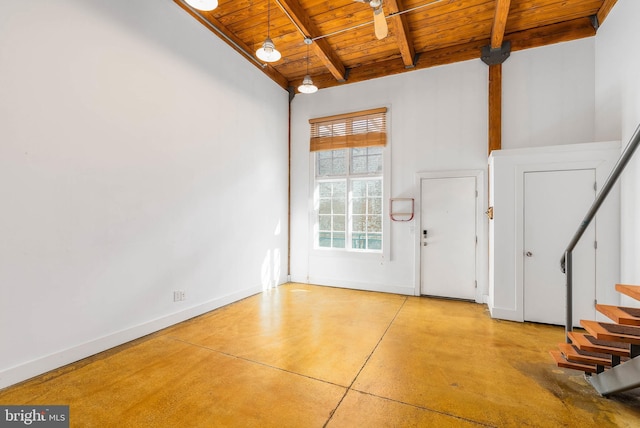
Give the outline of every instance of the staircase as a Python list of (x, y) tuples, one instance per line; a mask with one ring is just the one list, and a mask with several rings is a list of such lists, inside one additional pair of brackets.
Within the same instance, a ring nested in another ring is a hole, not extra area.
[[(569, 343), (562, 343), (558, 345), (558, 350), (549, 351), (559, 367), (577, 370), (584, 372), (590, 382), (599, 393), (604, 396), (638, 387), (640, 387), (640, 308), (634, 308), (596, 304), (596, 310), (611, 319), (614, 323), (607, 323), (582, 319), (580, 323), (587, 333), (572, 331), (567, 333)], [(616, 284), (616, 290), (621, 293), (640, 301), (640, 286), (632, 285)]]
[[(597, 304), (596, 309), (615, 323), (603, 323), (595, 321), (581, 320), (580, 324), (586, 330), (586, 334), (573, 332), (573, 252), (581, 238), (626, 167), (640, 143), (640, 125), (639, 125), (569, 243), (561, 259), (560, 265), (566, 280), (566, 319), (565, 330), (567, 343), (560, 344), (558, 350), (549, 351), (559, 367), (583, 371), (592, 385), (601, 395), (605, 396), (635, 388), (640, 387), (640, 309)], [(640, 286), (616, 284), (617, 291), (640, 301)]]

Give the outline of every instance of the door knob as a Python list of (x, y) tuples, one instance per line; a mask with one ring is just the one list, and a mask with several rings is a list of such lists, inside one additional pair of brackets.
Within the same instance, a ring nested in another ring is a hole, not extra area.
[(528, 251), (524, 254), (528, 257), (532, 257), (533, 253), (532, 255), (532, 252)]

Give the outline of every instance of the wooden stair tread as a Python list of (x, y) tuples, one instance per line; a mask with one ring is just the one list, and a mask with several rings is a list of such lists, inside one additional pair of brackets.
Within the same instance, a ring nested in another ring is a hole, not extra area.
[(606, 323), (588, 320), (581, 320), (580, 323), (591, 335), (601, 340), (608, 340), (633, 344), (637, 345), (640, 344), (640, 327)]
[(612, 364), (611, 355), (607, 354), (588, 351), (581, 350), (569, 343), (561, 343), (557, 346), (566, 360), (570, 362), (593, 364), (610, 367)]
[(616, 284), (615, 287), (616, 291), (617, 291), (628, 296), (640, 301), (640, 286), (636, 285), (620, 284)]
[(597, 304), (596, 307), (597, 310), (615, 322), (619, 324), (629, 325), (636, 326), (640, 326), (640, 308), (635, 308), (615, 306), (609, 305)]
[(586, 373), (596, 373), (597, 369), (596, 365), (586, 364), (567, 361), (559, 350), (551, 350), (550, 353), (554, 359), (558, 367), (566, 368), (576, 370), (582, 371)]
[(609, 354), (624, 357), (630, 357), (630, 348), (629, 344), (620, 342), (600, 340), (590, 335), (573, 331), (568, 333), (569, 338), (576, 347), (582, 350)]

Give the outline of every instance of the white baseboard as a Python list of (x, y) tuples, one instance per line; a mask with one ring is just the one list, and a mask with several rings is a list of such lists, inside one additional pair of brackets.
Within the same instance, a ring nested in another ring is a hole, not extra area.
[(492, 318), (520, 322), (524, 321), (522, 312), (510, 309), (498, 308), (489, 306), (489, 310)]
[(168, 315), (102, 337), (7, 369), (0, 370), (0, 388), (4, 388), (69, 364), (155, 332), (226, 305), (262, 292), (262, 288), (258, 286), (222, 296)]
[(296, 283), (309, 284), (308, 277), (305, 276), (289, 275), (288, 280), (290, 282)]

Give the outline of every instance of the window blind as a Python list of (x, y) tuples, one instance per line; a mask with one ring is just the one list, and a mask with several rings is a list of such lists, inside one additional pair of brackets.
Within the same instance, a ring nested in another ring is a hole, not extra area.
[(386, 117), (387, 107), (313, 119), (308, 120), (311, 126), (310, 151), (317, 151), (332, 150), (348, 148), (379, 146), (385, 146), (387, 140)]

